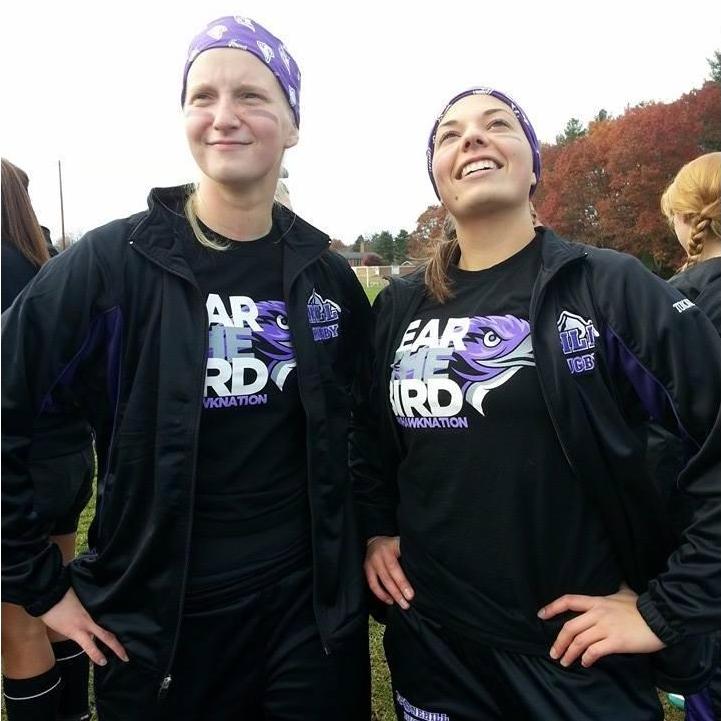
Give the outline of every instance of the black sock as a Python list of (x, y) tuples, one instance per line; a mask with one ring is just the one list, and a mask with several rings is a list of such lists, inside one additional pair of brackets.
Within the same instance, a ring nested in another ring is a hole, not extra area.
[(3, 676), (3, 692), (8, 721), (55, 721), (61, 690), (61, 678), (57, 663), (53, 668), (42, 674), (30, 678), (20, 679), (11, 679)]
[(58, 719), (70, 719), (77, 721), (90, 718), (88, 702), (89, 662), (87, 655), (77, 643), (71, 640), (51, 643), (63, 682), (63, 687), (58, 710)]

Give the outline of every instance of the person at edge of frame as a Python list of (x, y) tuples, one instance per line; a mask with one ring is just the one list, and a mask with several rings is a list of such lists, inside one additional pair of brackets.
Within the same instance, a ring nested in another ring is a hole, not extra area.
[[(661, 208), (687, 256), (682, 269), (668, 281), (706, 314), (721, 336), (721, 151), (702, 155), (683, 166), (661, 197)], [(685, 698), (685, 716), (687, 721), (721, 721), (721, 662), (706, 688)], [(662, 478), (671, 472), (673, 484), (682, 467), (680, 461), (682, 454), (678, 451), (676, 461), (666, 462), (659, 472)], [(668, 460), (668, 446), (666, 455), (662, 459)], [(680, 503), (677, 508), (685, 508)]]

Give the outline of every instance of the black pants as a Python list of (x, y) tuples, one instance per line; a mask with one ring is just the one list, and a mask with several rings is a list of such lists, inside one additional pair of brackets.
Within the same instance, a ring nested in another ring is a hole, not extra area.
[(399, 721), (661, 721), (664, 716), (653, 685), (646, 659), (642, 656), (614, 656), (600, 661), (588, 670), (576, 663), (565, 669), (548, 657), (523, 655), (499, 650), (472, 642), (448, 631), (412, 608), (405, 612), (393, 605), (384, 637), (385, 650), (392, 677), (396, 713)]
[(329, 655), (325, 653), (318, 634), (312, 606), (312, 582), (310, 570), (295, 573), (278, 583), (245, 597), (230, 607), (203, 613), (197, 611), (184, 617), (168, 695), (159, 708), (158, 719), (177, 721), (332, 721), (367, 721), (370, 717), (370, 690), (367, 622), (360, 623), (339, 647)]

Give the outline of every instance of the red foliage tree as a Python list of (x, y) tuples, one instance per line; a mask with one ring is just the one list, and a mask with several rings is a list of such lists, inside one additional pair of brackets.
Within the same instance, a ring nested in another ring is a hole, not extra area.
[(364, 266), (382, 266), (385, 264), (383, 260), (380, 255), (374, 252), (370, 252), (364, 254), (360, 263)]
[(634, 254), (656, 270), (667, 272), (681, 261), (683, 253), (660, 211), (659, 204), (660, 196), (682, 165), (700, 154), (721, 147), (721, 126), (718, 122), (718, 109), (721, 105), (721, 85), (709, 81), (701, 89), (692, 91), (671, 104), (649, 103), (628, 109), (621, 117), (592, 123), (586, 136), (565, 145), (543, 147), (543, 180), (534, 198), (534, 202), (543, 221), (563, 235), (598, 246), (609, 247)]
[(415, 230), (408, 237), (406, 254), (409, 258), (420, 259), (427, 257), (435, 245), (443, 236), (443, 226), (446, 216), (446, 210), (441, 205), (430, 205), (418, 218)]
[(341, 240), (337, 239), (331, 239), (330, 245), (330, 249), (337, 251), (341, 251), (350, 250), (350, 246), (346, 246)]

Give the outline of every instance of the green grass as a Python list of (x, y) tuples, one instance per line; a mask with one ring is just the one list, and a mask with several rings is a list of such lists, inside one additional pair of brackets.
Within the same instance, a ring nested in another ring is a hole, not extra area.
[(385, 283), (383, 286), (371, 286), (364, 289), (369, 300), (372, 303), (380, 292), (385, 287)]
[(391, 689), (390, 676), (386, 662), (382, 643), (383, 627), (371, 619), (369, 631), (371, 666), (372, 699), (373, 721), (395, 721), (396, 717), (394, 711)]

